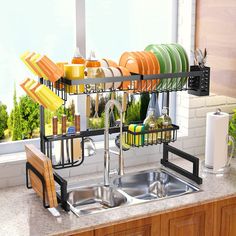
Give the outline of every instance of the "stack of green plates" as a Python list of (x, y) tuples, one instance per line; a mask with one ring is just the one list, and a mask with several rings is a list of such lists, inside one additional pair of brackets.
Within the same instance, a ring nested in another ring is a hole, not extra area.
[[(189, 64), (187, 55), (184, 49), (181, 45), (174, 43), (176, 44), (152, 44), (146, 47), (145, 50), (147, 51), (151, 51), (156, 57), (159, 62), (160, 66), (160, 73), (170, 73), (187, 72), (188, 70)], [(168, 90), (175, 90), (173, 91), (181, 90), (186, 83), (188, 78), (184, 77), (186, 78), (169, 78), (163, 79), (162, 78), (161, 83), (158, 84), (157, 89)]]

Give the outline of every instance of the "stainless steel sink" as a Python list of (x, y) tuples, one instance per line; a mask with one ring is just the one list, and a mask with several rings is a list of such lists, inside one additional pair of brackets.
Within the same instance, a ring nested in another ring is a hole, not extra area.
[(83, 215), (99, 212), (103, 211), (109, 208), (112, 208), (123, 205), (127, 202), (127, 198), (117, 190), (113, 188), (109, 187), (105, 187), (102, 185), (95, 185), (93, 186), (80, 187), (75, 189), (69, 190), (68, 195), (68, 202), (72, 211), (78, 216)]
[(108, 210), (108, 209), (123, 206), (136, 204), (153, 200), (163, 199), (187, 194), (199, 191), (199, 188), (162, 169), (150, 170), (116, 177), (112, 179), (110, 187), (106, 187), (102, 184), (90, 185), (87, 184), (82, 187), (78, 187), (74, 186), (68, 190), (68, 203), (72, 211), (78, 216), (90, 214)]
[(154, 171), (148, 171), (132, 174), (130, 174), (116, 178), (113, 182), (114, 186), (118, 189), (122, 190), (124, 192), (128, 195), (136, 199), (144, 200), (145, 201), (157, 199), (167, 198), (181, 195), (198, 191), (200, 189), (163, 170), (156, 170)]

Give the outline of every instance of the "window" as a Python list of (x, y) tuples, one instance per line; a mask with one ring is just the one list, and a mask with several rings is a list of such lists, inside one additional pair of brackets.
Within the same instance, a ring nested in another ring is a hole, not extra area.
[[(74, 52), (75, 45), (79, 46), (84, 56), (88, 55), (91, 49), (95, 50), (96, 54), (98, 58), (109, 58), (118, 62), (120, 56), (124, 51), (143, 50), (148, 44), (155, 43), (166, 43), (176, 41), (177, 8), (176, 5), (177, 0), (169, 0), (165, 1), (157, 0), (152, 0), (148, 1), (142, 0), (103, 0), (105, 1), (92, 0), (50, 1), (43, 0), (36, 2), (28, 0), (24, 0), (17, 2), (14, 1), (14, 8), (12, 7), (13, 1), (4, 2), (1, 7), (5, 9), (0, 16), (1, 36), (0, 52), (2, 56), (0, 64), (0, 102), (7, 105), (7, 111), (9, 116), (13, 106), (14, 84), (16, 87), (17, 98), (24, 94), (24, 91), (18, 86), (19, 82), (28, 77), (36, 79), (19, 59), (19, 56), (26, 50), (35, 51), (42, 54), (46, 54), (53, 60), (57, 62), (62, 61), (70, 61)], [(85, 108), (83, 100), (83, 96), (79, 96), (78, 110), (81, 113), (82, 129), (85, 128)]]
[(74, 0), (68, 1), (58, 1), (54, 0), (50, 1), (45, 0), (39, 1), (24, 0), (20, 1), (4, 1), (1, 5), (2, 11), (0, 17), (1, 38), (0, 49), (1, 58), (0, 59), (0, 103), (7, 105), (7, 111), (9, 116), (13, 107), (13, 102), (14, 84), (16, 88), (16, 93), (19, 102), (19, 97), (25, 94), (18, 84), (27, 77), (37, 80), (37, 79), (25, 66), (20, 59), (20, 55), (27, 50), (36, 52), (47, 55), (54, 61), (69, 61), (73, 55), (75, 47), (75, 4)]
[(147, 45), (155, 43), (167, 43), (173, 41), (173, 19), (176, 15), (172, 13), (177, 9), (173, 9), (175, 1), (169, 0), (165, 1), (159, 0), (151, 0), (147, 1), (143, 0), (105, 0), (101, 1), (97, 0), (87, 0), (85, 3), (85, 15), (86, 37), (86, 53), (89, 55), (90, 50), (96, 50), (97, 56), (101, 58), (108, 57), (118, 62), (122, 53), (126, 51), (142, 51)]
[[(97, 0), (76, 0), (77, 13), (77, 45), (88, 58), (91, 50), (95, 51), (97, 58), (101, 58), (112, 59), (118, 63), (119, 59), (123, 52), (128, 51), (143, 51), (147, 45), (151, 44), (176, 42), (177, 38), (177, 1), (169, 0), (165, 1), (157, 0), (151, 0), (147, 1), (143, 0), (105, 0), (101, 1)], [(85, 103), (85, 99), (80, 96), (78, 100), (80, 114), (84, 114), (84, 108), (81, 104)], [(171, 106), (172, 110), (170, 111), (173, 121), (175, 120), (175, 106)], [(81, 127), (85, 130), (86, 124), (86, 119), (81, 118), (82, 123)], [(171, 94), (170, 102), (175, 105), (175, 94)]]

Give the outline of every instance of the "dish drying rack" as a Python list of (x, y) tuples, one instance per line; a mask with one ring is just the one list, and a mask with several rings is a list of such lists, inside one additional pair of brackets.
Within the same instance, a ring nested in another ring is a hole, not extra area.
[[(138, 74), (133, 74), (130, 76), (119, 77), (99, 78), (93, 79), (89, 78), (85, 79), (71, 80), (64, 78), (59, 79), (57, 82), (53, 83), (42, 78), (38, 79), (40, 83), (46, 85), (66, 102), (68, 94), (73, 95), (100, 93), (107, 93), (115, 91), (131, 92), (137, 94), (148, 92), (149, 93), (154, 93), (154, 92), (166, 94), (166, 103), (169, 107), (169, 92), (186, 91), (190, 94), (198, 96), (205, 96), (209, 95), (210, 81), (210, 67), (200, 67), (195, 65), (190, 67), (190, 71), (188, 72), (161, 74), (146, 75)], [(40, 105), (40, 145), (41, 151), (49, 157), (52, 161), (52, 165), (54, 169), (61, 169), (79, 166), (84, 162), (84, 142), (86, 137), (95, 136), (104, 134), (104, 129), (88, 130), (73, 134), (57, 135), (45, 135), (44, 107)], [(148, 135), (154, 137), (150, 143), (150, 141), (141, 143), (138, 141), (129, 144), (134, 147), (139, 147), (159, 144), (163, 144), (163, 157), (161, 160), (161, 164), (177, 172), (194, 181), (198, 184), (202, 184), (202, 180), (199, 176), (199, 159), (191, 155), (169, 145), (168, 144), (177, 140), (177, 131), (179, 127), (173, 124), (171, 128), (139, 132), (133, 132), (128, 129), (128, 126), (123, 126), (126, 143), (131, 135), (139, 140), (142, 136)], [(74, 160), (73, 155), (71, 157), (69, 161), (64, 159), (64, 141), (70, 142), (71, 154), (73, 151), (73, 140), (80, 138), (81, 140), (81, 147), (82, 151), (80, 160)], [(185, 170), (169, 161), (169, 153), (175, 154), (193, 163), (193, 171), (191, 172)], [(63, 208), (68, 211), (69, 207), (67, 203), (67, 181), (55, 174), (55, 179), (61, 187), (61, 196), (59, 199)], [(62, 159), (61, 163), (53, 163), (53, 143), (60, 140), (62, 149)], [(117, 90), (114, 85), (115, 82), (124, 82), (129, 83), (128, 88), (124, 89), (120, 86)], [(102, 89), (97, 85), (107, 83), (112, 81), (113, 85), (110, 89)], [(111, 127), (108, 133), (119, 133), (120, 129), (119, 127)], [(158, 137), (163, 137), (166, 132), (170, 132), (171, 138), (167, 140), (162, 138), (155, 138)], [(81, 85), (84, 86), (84, 91), (80, 92), (77, 85)], [(144, 84), (145, 85), (138, 88), (136, 87), (137, 83)], [(91, 85), (92, 83), (94, 88), (93, 90), (89, 89), (87, 85)], [(70, 92), (70, 87), (74, 86), (73, 92)]]

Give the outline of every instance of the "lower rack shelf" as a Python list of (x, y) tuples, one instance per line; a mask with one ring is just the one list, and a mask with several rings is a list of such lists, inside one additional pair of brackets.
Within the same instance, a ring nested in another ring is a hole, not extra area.
[[(125, 134), (125, 143), (133, 147), (141, 147), (145, 146), (154, 145), (173, 142), (177, 140), (177, 131), (179, 128), (179, 126), (172, 124), (171, 126), (167, 128), (150, 130), (146, 131), (134, 132), (128, 129), (128, 130)], [(140, 125), (140, 129), (144, 126)]]
[[(78, 133), (62, 135), (52, 135), (43, 137), (43, 141), (45, 148), (45, 154), (51, 159), (53, 168), (56, 169), (60, 169), (74, 167), (81, 165), (83, 163), (85, 154), (84, 153), (84, 144), (87, 137), (100, 135), (104, 135), (104, 129), (97, 129), (95, 130), (82, 131)], [(145, 146), (154, 145), (173, 142), (177, 140), (177, 130), (180, 128), (176, 125), (172, 124), (171, 127), (162, 129), (151, 130), (147, 131), (133, 132), (128, 128), (131, 126), (123, 126), (123, 130), (124, 134), (123, 138), (122, 143), (131, 147), (141, 147)], [(121, 132), (119, 127), (113, 127), (109, 129), (109, 134)]]

